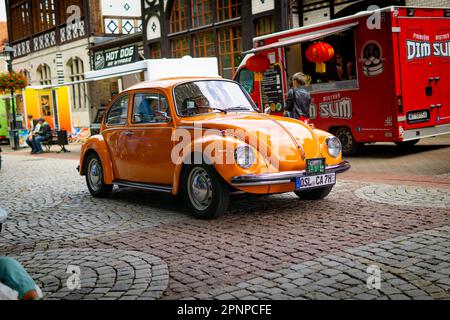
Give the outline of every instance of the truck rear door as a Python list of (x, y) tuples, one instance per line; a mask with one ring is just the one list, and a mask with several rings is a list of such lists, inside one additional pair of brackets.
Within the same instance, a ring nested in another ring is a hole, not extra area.
[[(450, 122), (450, 103), (448, 91), (450, 78), (450, 20), (442, 15), (431, 17), (398, 17), (398, 35), (400, 58), (401, 89), (403, 104), (403, 114), (406, 118), (403, 123), (405, 130), (415, 129), (434, 126)], [(430, 11), (435, 15), (436, 11)]]

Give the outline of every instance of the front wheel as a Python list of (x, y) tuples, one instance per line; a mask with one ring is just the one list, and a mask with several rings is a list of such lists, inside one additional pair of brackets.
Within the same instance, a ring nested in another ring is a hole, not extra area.
[(335, 135), (340, 141), (342, 145), (342, 152), (344, 156), (353, 156), (357, 155), (360, 151), (363, 145), (363, 144), (356, 142), (356, 141), (350, 129), (346, 128), (347, 127), (344, 127), (340, 128), (335, 131)]
[(88, 188), (92, 196), (98, 198), (104, 198), (108, 197), (111, 193), (113, 189), (113, 185), (109, 185), (104, 182), (103, 169), (101, 161), (97, 154), (90, 154), (86, 160), (87, 165), (86, 176), (86, 180)]
[(228, 188), (212, 166), (202, 165), (189, 165), (184, 169), (182, 178), (183, 188), (183, 195), (186, 202), (195, 217), (201, 219), (214, 219), (219, 217), (225, 213), (228, 207), (230, 195)]
[(303, 200), (321, 200), (328, 196), (334, 187), (332, 186), (328, 187), (322, 188), (317, 189), (301, 191), (296, 191), (295, 194), (300, 198)]

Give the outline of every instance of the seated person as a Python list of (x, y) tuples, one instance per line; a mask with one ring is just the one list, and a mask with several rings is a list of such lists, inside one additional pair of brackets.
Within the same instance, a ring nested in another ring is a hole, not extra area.
[[(39, 132), (41, 126), (36, 119), (30, 119), (30, 132), (26, 141), (26, 142), (28, 145), (32, 150), (31, 154), (35, 154), (37, 151), (34, 146), (33, 143), (34, 135), (38, 133), (36, 132)], [(35, 124), (36, 122), (36, 126)]]
[(135, 112), (135, 116), (140, 116), (140, 123), (150, 123), (155, 122), (154, 118), (155, 116), (153, 112), (153, 110), (151, 106), (153, 102), (155, 100), (149, 97), (140, 97), (141, 100)]
[(40, 127), (39, 131), (35, 133), (33, 138), (32, 141), (32, 147), (35, 152), (33, 153), (38, 154), (43, 153), (43, 151), (41, 143), (44, 142), (51, 140), (52, 136), (51, 128), (49, 124), (45, 121), (46, 120), (42, 118), (38, 120), (38, 125), (39, 123)]

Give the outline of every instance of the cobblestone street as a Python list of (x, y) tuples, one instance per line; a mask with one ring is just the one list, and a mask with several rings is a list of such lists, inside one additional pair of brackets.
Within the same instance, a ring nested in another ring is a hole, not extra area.
[[(117, 189), (109, 199), (95, 199), (90, 196), (83, 177), (77, 174), (77, 154), (32, 156), (24, 152), (4, 152), (0, 180), (0, 206), (8, 212), (8, 219), (0, 236), (0, 254), (14, 257), (22, 263), (43, 290), (46, 299), (395, 299), (450, 299), (450, 135), (421, 141), (412, 151), (400, 151), (392, 144), (368, 146), (361, 156), (349, 160), (354, 168), (339, 178), (339, 182), (329, 197), (320, 202), (301, 201), (293, 194), (257, 197), (245, 195), (234, 196), (228, 213), (218, 220), (202, 221), (192, 218), (181, 200), (165, 195), (125, 188)], [(81, 289), (69, 290), (67, 267), (80, 266)], [(379, 288), (367, 286), (373, 268), (380, 271), (381, 281)]]

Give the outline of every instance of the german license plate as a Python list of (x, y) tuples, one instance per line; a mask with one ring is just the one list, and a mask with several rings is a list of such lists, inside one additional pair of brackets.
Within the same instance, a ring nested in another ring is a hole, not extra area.
[(308, 176), (313, 175), (317, 175), (326, 173), (325, 172), (325, 165), (326, 159), (324, 158), (321, 158), (317, 159), (307, 159), (306, 162), (306, 173)]
[(336, 184), (336, 173), (327, 173), (329, 174), (325, 174), (313, 176), (300, 177), (296, 178), (296, 191), (319, 188), (322, 187), (331, 186)]

